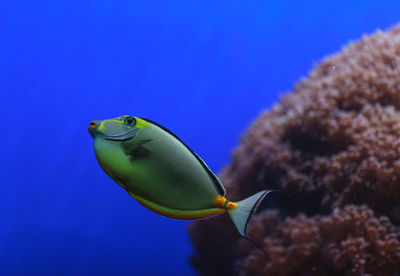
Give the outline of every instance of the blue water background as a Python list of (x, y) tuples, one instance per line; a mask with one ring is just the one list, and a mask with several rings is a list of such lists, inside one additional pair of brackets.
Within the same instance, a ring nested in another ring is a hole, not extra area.
[(128, 114), (150, 118), (170, 128), (186, 142), (217, 172), (229, 161), (231, 151), (250, 122), (265, 108), (269, 108), (324, 56), (338, 51), (347, 43), (379, 28), (386, 29), (400, 20), (400, 1), (204, 1), (13, 1), (1, 0), (0, 5), (0, 52), (1, 134), (0, 251), (0, 275), (195, 275), (187, 261), (191, 251), (187, 230), (188, 222), (168, 219), (148, 211), (131, 198), (101, 170), (95, 159), (92, 140), (87, 131), (88, 121)]

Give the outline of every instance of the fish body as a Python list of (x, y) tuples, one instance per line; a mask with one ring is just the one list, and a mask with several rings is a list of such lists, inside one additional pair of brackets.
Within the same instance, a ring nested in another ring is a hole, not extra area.
[(125, 115), (117, 118), (101, 121), (92, 121), (89, 127), (89, 131), (94, 139), (94, 146), (96, 157), (103, 170), (135, 199), (144, 206), (162, 215), (172, 218), (186, 220), (204, 218), (228, 211), (240, 234), (247, 237), (246, 230), (249, 219), (258, 204), (268, 191), (262, 191), (249, 198), (237, 203), (231, 202), (225, 198), (225, 189), (216, 175), (212, 172), (201, 158), (195, 153), (180, 139), (169, 130), (150, 120)]

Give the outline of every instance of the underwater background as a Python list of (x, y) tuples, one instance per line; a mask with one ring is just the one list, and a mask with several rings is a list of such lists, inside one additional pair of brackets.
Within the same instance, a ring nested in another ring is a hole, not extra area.
[(337, 52), (347, 43), (379, 28), (386, 29), (400, 20), (400, 1), (308, 1), (306, 5), (297, 1), (135, 1), (126, 2), (104, 1), (0, 1), (0, 79), (2, 128), (0, 215), (0, 275), (196, 275), (187, 260), (192, 251), (187, 230), (188, 222), (168, 219), (151, 212), (137, 203), (102, 171), (95, 158), (92, 139), (87, 131), (89, 121), (128, 114), (151, 119), (171, 129), (205, 160), (213, 171), (218, 172), (229, 162), (231, 150), (236, 146), (242, 133), (264, 108), (269, 108), (319, 61), (325, 56)]

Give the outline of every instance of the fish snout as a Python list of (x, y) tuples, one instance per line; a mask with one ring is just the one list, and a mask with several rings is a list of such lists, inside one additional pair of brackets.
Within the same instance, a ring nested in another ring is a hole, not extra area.
[(96, 128), (100, 125), (98, 121), (92, 121), (94, 120), (90, 121), (88, 129), (93, 138), (94, 138), (94, 132)]

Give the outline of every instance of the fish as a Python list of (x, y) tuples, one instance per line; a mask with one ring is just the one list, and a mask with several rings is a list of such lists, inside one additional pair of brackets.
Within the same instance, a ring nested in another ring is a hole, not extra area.
[(105, 173), (109, 176), (131, 196), (142, 205), (159, 214), (173, 219), (188, 220), (202, 219), (227, 212), (240, 235), (248, 239), (247, 229), (251, 218), (260, 203), (270, 191), (264, 190), (238, 202), (229, 201), (225, 196), (226, 190), (220, 180), (211, 170), (201, 158), (177, 136), (168, 129), (151, 120), (128, 115), (124, 115), (113, 119), (91, 121), (88, 128), (89, 132), (94, 139), (94, 148), (96, 159)]

